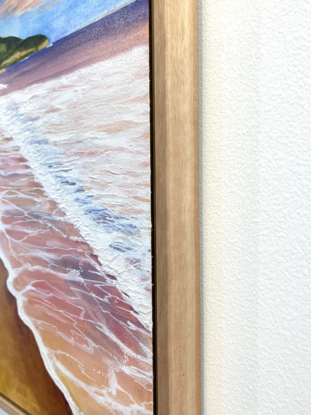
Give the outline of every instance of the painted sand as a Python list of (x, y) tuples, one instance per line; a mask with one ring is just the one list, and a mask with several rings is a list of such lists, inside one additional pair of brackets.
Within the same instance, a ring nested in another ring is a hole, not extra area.
[[(64, 396), (47, 373), (36, 342), (32, 333), (20, 318), (17, 311), (16, 300), (8, 290), (6, 286), (8, 274), (0, 259), (0, 317), (1, 339), (6, 341), (0, 341), (0, 389), (4, 396), (8, 398), (30, 413), (36, 415), (44, 414), (49, 415), (53, 415), (57, 414), (68, 415), (73, 414)], [(10, 376), (13, 370), (15, 376)], [(27, 353), (27, 358), (25, 358), (25, 350)]]
[(150, 150), (148, 3), (143, 0), (134, 3), (39, 52), (0, 75), (0, 207), (0, 242), (1, 256), (9, 273), (8, 288), (17, 300), (19, 315), (34, 334), (47, 370), (55, 383), (64, 394), (74, 414), (153, 414), (152, 319), (151, 284)]

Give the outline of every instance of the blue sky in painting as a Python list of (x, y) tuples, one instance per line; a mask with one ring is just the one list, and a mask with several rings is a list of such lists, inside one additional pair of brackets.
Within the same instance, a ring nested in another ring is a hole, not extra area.
[[(41, 34), (46, 35), (52, 43), (69, 34), (95, 21), (121, 7), (132, 2), (131, 0), (62, 0), (51, 5), (52, 0), (48, 0), (43, 2), (35, 8), (31, 9), (20, 15), (16, 15), (0, 14), (0, 37), (15, 36), (25, 38), (32, 35)], [(5, 0), (0, 0), (0, 6), (5, 4)]]

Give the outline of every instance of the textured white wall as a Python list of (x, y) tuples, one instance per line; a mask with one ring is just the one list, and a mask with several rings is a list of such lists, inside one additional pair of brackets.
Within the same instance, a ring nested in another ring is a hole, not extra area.
[(201, 163), (202, 292), (203, 342), (203, 415), (311, 415), (311, 23), (311, 2), (307, 0), (199, 0), (200, 37)]

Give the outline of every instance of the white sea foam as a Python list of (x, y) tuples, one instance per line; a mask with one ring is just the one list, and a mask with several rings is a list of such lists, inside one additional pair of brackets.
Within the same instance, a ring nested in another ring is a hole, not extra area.
[[(113, 281), (106, 277), (88, 245), (84, 243), (54, 202), (43, 192), (40, 184), (34, 181), (32, 170), (21, 156), (19, 150), (7, 136), (0, 133), (0, 177), (1, 181), (0, 196), (0, 254), (9, 272), (8, 287), (17, 300), (20, 317), (33, 331), (48, 372), (65, 395), (74, 415), (89, 414), (91, 410), (83, 409), (83, 398), (80, 399), (81, 390), (88, 395), (90, 408), (109, 408), (114, 413), (138, 415), (151, 414), (152, 400), (152, 362), (151, 333), (144, 329), (137, 321), (126, 301), (113, 286)], [(63, 385), (64, 378), (71, 383), (70, 391)], [(136, 398), (142, 394), (146, 398), (144, 402)], [(128, 397), (127, 401), (118, 398), (120, 394)], [(137, 392), (133, 394), (132, 381)], [(131, 380), (124, 383), (124, 376)], [(91, 355), (93, 365), (88, 363)]]
[(4, 84), (0, 84), (0, 90), (7, 89), (8, 85)]
[(119, 288), (129, 296), (131, 303), (145, 327), (151, 330), (152, 324), (151, 286), (150, 217), (150, 164), (149, 115), (149, 71), (148, 48), (140, 46), (124, 54), (75, 72), (58, 79), (35, 85), (0, 98), (0, 125), (13, 138), (50, 197), (55, 200), (70, 222), (75, 226), (97, 255), (105, 272), (116, 276)]

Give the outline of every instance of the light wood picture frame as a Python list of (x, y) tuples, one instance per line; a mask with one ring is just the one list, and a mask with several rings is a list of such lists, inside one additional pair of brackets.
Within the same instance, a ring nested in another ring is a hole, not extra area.
[[(196, 0), (182, 0), (175, 2), (168, 0), (150, 0), (151, 56), (153, 168), (153, 256), (154, 278), (154, 341), (155, 405), (154, 413), (160, 415), (200, 415), (201, 409), (200, 338), (200, 285), (199, 252), (199, 197), (198, 158), (198, 91), (197, 4)], [(0, 407), (10, 415), (27, 414), (0, 396)]]
[(4, 398), (2, 397), (0, 397), (0, 408), (4, 411), (9, 415), (23, 415), (28, 414), (21, 409), (20, 409), (15, 405), (10, 402)]
[(153, 0), (152, 5), (153, 81), (154, 175), (155, 244), (156, 336), (155, 334), (157, 371), (156, 390), (157, 414), (162, 415), (197, 415), (201, 414), (200, 337), (200, 281), (199, 258), (198, 127), (198, 71), (197, 4), (196, 0), (185, 0), (174, 2), (167, 0)]

